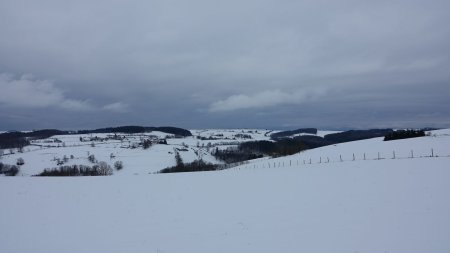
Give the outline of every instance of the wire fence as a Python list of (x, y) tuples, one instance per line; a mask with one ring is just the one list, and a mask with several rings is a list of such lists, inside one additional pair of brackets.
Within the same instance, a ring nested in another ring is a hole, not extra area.
[[(306, 156), (301, 153), (297, 157), (293, 157), (280, 159), (270, 159), (266, 161), (256, 161), (258, 162), (247, 161), (230, 164), (224, 164), (219, 170), (225, 169), (256, 168), (271, 168), (294, 167), (316, 164), (339, 163), (344, 162), (377, 160), (396, 159), (411, 159), (430, 158), (445, 157), (450, 158), (450, 154), (444, 155), (441, 152), (437, 153), (435, 148), (430, 149), (428, 154), (421, 152), (415, 152), (414, 150), (410, 150), (407, 152), (400, 152), (393, 151), (389, 154), (380, 152), (372, 153), (367, 152), (346, 154), (347, 155), (321, 156), (316, 156), (312, 157)], [(406, 157), (405, 154), (409, 154)]]

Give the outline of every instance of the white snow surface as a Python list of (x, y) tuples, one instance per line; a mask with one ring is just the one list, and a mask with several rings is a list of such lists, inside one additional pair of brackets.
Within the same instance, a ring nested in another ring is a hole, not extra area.
[[(0, 202), (2, 206), (0, 218), (0, 252), (14, 253), (19, 252), (195, 252), (370, 252), (450, 252), (450, 156), (450, 130), (432, 131), (433, 136), (385, 142), (378, 138), (347, 143), (311, 150), (287, 157), (254, 161), (236, 168), (221, 171), (171, 174), (121, 174), (122, 176), (62, 178), (18, 177), (0, 177)], [(396, 159), (389, 157), (394, 149), (397, 153)], [(414, 158), (407, 158), (410, 150), (414, 150)], [(324, 160), (320, 163), (320, 157), (330, 157), (330, 162)], [(302, 164), (310, 156), (312, 164)], [(431, 147), (436, 153), (430, 158)], [(273, 163), (281, 166), (268, 168)], [(358, 157), (353, 162), (352, 153)], [(366, 161), (361, 155), (366, 152)]]

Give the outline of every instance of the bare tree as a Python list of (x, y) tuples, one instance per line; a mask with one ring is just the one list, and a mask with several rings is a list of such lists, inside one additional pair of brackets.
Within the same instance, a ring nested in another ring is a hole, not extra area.
[(183, 166), (183, 161), (179, 152), (177, 151), (175, 151), (175, 156), (176, 166)]
[(88, 156), (88, 160), (92, 163), (95, 163), (96, 161), (95, 157), (93, 154)]
[(99, 175), (111, 175), (113, 174), (113, 170), (112, 169), (106, 162), (103, 161), (98, 163), (98, 169)]

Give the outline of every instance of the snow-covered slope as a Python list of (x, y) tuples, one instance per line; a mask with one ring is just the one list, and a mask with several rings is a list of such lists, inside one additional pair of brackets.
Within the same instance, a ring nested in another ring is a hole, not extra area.
[[(46, 252), (218, 252), (409, 252), (450, 252), (450, 197), (450, 169), (449, 165), (450, 130), (434, 131), (435, 136), (387, 142), (376, 139), (337, 145), (308, 151), (294, 156), (262, 161), (223, 171), (194, 173), (129, 175), (105, 177), (55, 178), (11, 177), (0, 177), (0, 202), (2, 206), (0, 218), (0, 252)], [(399, 157), (408, 156), (410, 149), (415, 149), (415, 159), (374, 159), (373, 152), (379, 152), (385, 156), (389, 156), (394, 148)], [(313, 163), (287, 166), (288, 160), (312, 157)], [(281, 168), (255, 167), (262, 164), (283, 162), (287, 165)], [(325, 155), (335, 159), (327, 163), (318, 163), (318, 158)], [(427, 157), (430, 148), (434, 148), (438, 157)], [(357, 161), (351, 161), (353, 152), (357, 153)], [(337, 161), (339, 153), (345, 158), (343, 162)], [(368, 153), (365, 161), (361, 156), (362, 152)]]
[(307, 166), (316, 163), (329, 163), (335, 165), (335, 163), (355, 161), (359, 160), (366, 161), (370, 160), (422, 158), (431, 156), (436, 157), (450, 157), (450, 129), (430, 131), (429, 136), (415, 138), (390, 141), (383, 141), (383, 138), (375, 138), (332, 145), (315, 149), (307, 150), (303, 152), (289, 156), (272, 159), (259, 159), (255, 161), (249, 161), (249, 163), (239, 168), (253, 168), (276, 167), (301, 166)]
[[(175, 165), (174, 150), (179, 148), (181, 157), (186, 164), (201, 157), (204, 161), (216, 164), (223, 163), (214, 158), (208, 150), (216, 147), (222, 149), (235, 146), (241, 142), (255, 140), (269, 140), (270, 136), (266, 134), (271, 130), (249, 129), (212, 129), (210, 130), (192, 130), (193, 136), (182, 138), (173, 138), (173, 135), (155, 131), (144, 134), (118, 134), (124, 139), (114, 139), (112, 134), (57, 135), (50, 138), (33, 141), (31, 145), (24, 148), (20, 153), (16, 149), (12, 155), (10, 150), (4, 150), (1, 162), (8, 164), (15, 164), (18, 158), (24, 158), (25, 164), (20, 167), (19, 176), (28, 176), (35, 175), (46, 169), (57, 167), (58, 162), (67, 158), (63, 165), (93, 165), (87, 159), (89, 155), (94, 155), (96, 160), (105, 162), (113, 166), (115, 161), (123, 161), (124, 169), (120, 171), (116, 171), (114, 175), (129, 175), (153, 173), (168, 167)], [(167, 139), (167, 144), (155, 144), (145, 150), (141, 147), (134, 148), (141, 140), (146, 138)]]

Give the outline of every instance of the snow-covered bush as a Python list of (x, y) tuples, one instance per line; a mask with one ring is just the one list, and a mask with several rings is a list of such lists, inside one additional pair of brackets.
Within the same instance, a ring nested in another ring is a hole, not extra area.
[(16, 164), (19, 166), (26, 164), (25, 163), (24, 159), (20, 157), (19, 159), (18, 157)]
[(19, 167), (15, 165), (11, 165), (0, 163), (0, 174), (4, 174), (6, 176), (15, 176), (17, 175), (19, 171)]
[(123, 169), (123, 162), (121, 161), (116, 161), (114, 164), (114, 168), (117, 170), (119, 170)]

